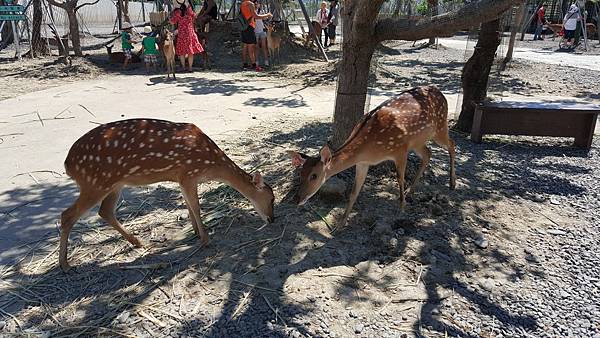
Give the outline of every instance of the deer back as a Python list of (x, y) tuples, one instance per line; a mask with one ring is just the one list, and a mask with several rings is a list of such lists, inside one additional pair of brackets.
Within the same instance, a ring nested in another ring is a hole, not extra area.
[(109, 190), (118, 185), (143, 185), (163, 181), (180, 181), (185, 176), (199, 176), (206, 175), (209, 168), (217, 167), (221, 165), (233, 167), (233, 163), (209, 137), (193, 124), (147, 119), (130, 119), (98, 126), (84, 135), (73, 144), (65, 161), (66, 172), (81, 186), (90, 186), (102, 190)]

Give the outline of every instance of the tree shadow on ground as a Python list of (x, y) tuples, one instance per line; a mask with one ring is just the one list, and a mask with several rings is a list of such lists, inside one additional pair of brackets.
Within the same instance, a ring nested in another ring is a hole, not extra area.
[[(584, 193), (583, 188), (559, 177), (555, 172), (582, 171), (579, 167), (556, 166), (541, 172), (535, 162), (545, 156), (584, 156), (571, 148), (491, 142), (475, 145), (461, 135), (454, 135), (461, 157), (456, 171), (462, 182), (456, 191), (448, 190), (447, 153), (436, 148), (423, 184), (409, 199), (406, 214), (399, 211), (395, 175), (374, 167), (347, 228), (335, 230), (334, 236), (316, 230), (314, 225), (323, 223), (323, 215), (342, 205), (344, 201), (329, 202), (317, 197), (305, 208), (299, 208), (284, 200), (276, 206), (276, 223), (261, 229), (261, 223), (238, 193), (229, 188), (209, 186), (201, 198), (206, 223), (211, 225), (211, 244), (203, 249), (190, 233), (188, 220), (180, 222), (173, 212), (183, 207), (177, 190), (165, 187), (163, 200), (147, 201), (156, 191), (134, 196), (148, 204), (147, 217), (138, 222), (135, 212), (142, 204), (131, 203), (133, 218), (124, 224), (148, 244), (145, 249), (134, 249), (113, 230), (107, 235), (99, 229), (76, 225), (85, 241), (71, 238), (70, 245), (72, 263), (77, 266), (76, 271), (65, 274), (45, 260), (56, 260), (56, 254), (29, 260), (36, 266), (25, 263), (2, 267), (1, 273), (6, 283), (0, 296), (0, 309), (18, 318), (21, 327), (49, 331), (55, 335), (80, 334), (99, 335), (130, 334), (210, 336), (287, 336), (292, 330), (311, 337), (320, 318), (340, 321), (330, 312), (343, 313), (345, 307), (365, 303), (380, 308), (386, 306), (373, 293), (398, 290), (399, 276), (372, 274), (379, 265), (403, 259), (401, 266), (414, 261), (423, 266), (415, 285), (423, 285), (423, 295), (412, 289), (390, 295), (390, 309), (406, 300), (406, 294), (413, 293), (417, 303), (423, 303), (412, 330), (419, 333), (423, 327), (436, 332), (471, 337), (476, 335), (441, 318), (438, 309), (448, 296), (442, 290), (450, 290), (503, 325), (534, 331), (538, 322), (529, 314), (512, 313), (484, 292), (467, 284), (457, 276), (481, 268), (471, 259), (475, 254), (485, 259), (487, 265), (514, 279), (529, 273), (543, 278), (544, 273), (534, 266), (521, 266), (512, 262), (511, 254), (492, 249), (485, 251), (477, 250), (471, 240), (479, 237), (481, 224), (467, 221), (472, 204), (483, 201), (496, 201), (504, 194), (530, 199), (533, 193), (568, 193), (577, 196)], [(291, 179), (284, 148), (303, 149), (314, 155), (330, 133), (330, 123), (309, 123), (290, 133), (276, 132), (249, 145), (255, 157), (243, 163), (244, 168), (265, 167), (266, 180), (276, 187)], [(61, 198), (74, 192), (73, 186), (38, 185), (36, 189), (21, 188), (5, 193), (16, 199), (9, 209), (25, 202), (52, 196), (53, 207), (30, 210), (14, 209), (11, 214), (39, 224), (51, 223), (66, 205)], [(391, 250), (373, 232), (382, 223), (402, 234)], [(335, 311), (323, 312), (327, 299), (318, 294), (321, 287), (333, 289), (327, 295), (341, 304)], [(327, 269), (340, 269), (345, 272), (332, 281), (318, 272)], [(171, 237), (184, 232), (185, 237), (152, 242), (154, 232), (164, 233)], [(44, 247), (55, 249), (57, 240), (43, 240)], [(431, 216), (435, 205), (442, 205), (444, 212)], [(279, 148), (267, 149), (262, 142), (278, 143)], [(224, 216), (213, 222), (206, 219), (217, 212)], [(280, 196), (288, 191), (277, 190)], [(480, 175), (484, 171), (495, 175)]]

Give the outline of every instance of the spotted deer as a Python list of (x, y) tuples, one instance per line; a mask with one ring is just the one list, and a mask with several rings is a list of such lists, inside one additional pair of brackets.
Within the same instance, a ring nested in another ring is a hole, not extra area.
[[(450, 163), (450, 187), (454, 189), (456, 180), (454, 167), (455, 143), (449, 138), (447, 117), (448, 111), (447, 102), (444, 96), (436, 87), (426, 86), (412, 89), (386, 101), (363, 117), (361, 121), (357, 124), (344, 144), (335, 153), (326, 145), (320, 150), (320, 156), (312, 157), (293, 151), (289, 151), (293, 165), (300, 168), (300, 185), (297, 197), (299, 206), (305, 204), (330, 177), (353, 166), (356, 167), (355, 182), (344, 214), (340, 226), (344, 226), (366, 178), (369, 167), (390, 159), (395, 162), (400, 190), (400, 205), (403, 211), (406, 203), (404, 198), (414, 187), (430, 160), (431, 152), (427, 146), (427, 141), (432, 140), (449, 151)], [(409, 188), (405, 192), (405, 170), (408, 153), (412, 149), (421, 159), (421, 164)]]
[(165, 181), (177, 182), (181, 188), (189, 213), (193, 228), (202, 245), (207, 245), (209, 238), (200, 216), (200, 207), (198, 199), (197, 184), (208, 181), (219, 181), (231, 186), (247, 198), (265, 221), (272, 222), (274, 195), (272, 189), (265, 183), (259, 173), (251, 175), (241, 169), (205, 134), (193, 124), (149, 119), (130, 119), (98, 126), (84, 135), (73, 144), (65, 161), (66, 173), (79, 185), (80, 195), (74, 203), (61, 214), (61, 226), (59, 260), (61, 268), (66, 272), (70, 268), (67, 258), (68, 237), (73, 226), (82, 215), (101, 201), (99, 215), (133, 245), (139, 248), (142, 244), (138, 239), (126, 231), (115, 216), (115, 207), (123, 187), (145, 185)]

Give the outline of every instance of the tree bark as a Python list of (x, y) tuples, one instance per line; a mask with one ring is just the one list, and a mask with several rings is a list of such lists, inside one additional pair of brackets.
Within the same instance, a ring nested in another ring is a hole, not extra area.
[(64, 9), (65, 9), (69, 22), (69, 29), (71, 37), (72, 45), (75, 56), (83, 56), (81, 45), (78, 21), (75, 9), (77, 1), (69, 1)]
[[(428, 2), (429, 12), (430, 12), (432, 16), (434, 16), (438, 14), (438, 0), (427, 0)], [(436, 42), (436, 38), (435, 36), (431, 36), (428, 43), (430, 45), (434, 45)]]
[(522, 25), (524, 19), (526, 14), (527, 9), (525, 3), (523, 3), (517, 8), (515, 12), (516, 14), (513, 20), (513, 25), (511, 28), (511, 33), (507, 53), (502, 65), (503, 71), (506, 66), (512, 59), (516, 37), (518, 31)]
[(124, 0), (123, 3), (123, 8), (122, 13), (123, 11), (123, 17), (126, 22), (131, 23), (130, 15), (129, 14), (129, 0)]
[(33, 0), (33, 9), (32, 28), (31, 47), (30, 52), (32, 57), (48, 54), (48, 49), (46, 45), (41, 38), (41, 29), (43, 13), (42, 12), (42, 5), (41, 0)]
[(498, 19), (482, 24), (477, 44), (474, 53), (465, 65), (462, 74), (463, 99), (462, 108), (459, 118), (455, 128), (465, 132), (469, 132), (472, 126), (474, 113), (477, 103), (483, 102), (487, 94), (487, 87), (489, 78), (489, 74), (492, 66), (497, 48), (500, 43), (500, 20)]

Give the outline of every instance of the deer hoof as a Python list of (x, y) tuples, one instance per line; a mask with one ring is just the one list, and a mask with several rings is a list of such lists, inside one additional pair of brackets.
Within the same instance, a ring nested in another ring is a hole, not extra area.
[(141, 242), (137, 238), (132, 236), (133, 237), (128, 238), (128, 241), (133, 245), (138, 248), (142, 248), (143, 246)]

